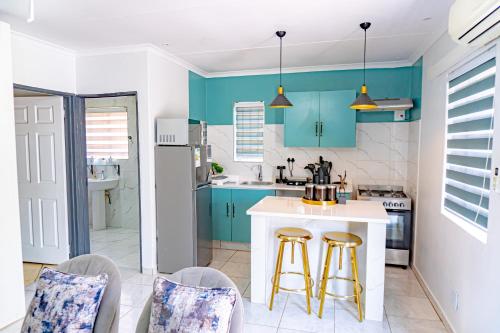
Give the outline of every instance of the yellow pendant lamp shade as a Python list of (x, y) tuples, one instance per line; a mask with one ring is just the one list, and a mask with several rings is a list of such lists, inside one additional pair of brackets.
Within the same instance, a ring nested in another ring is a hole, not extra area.
[(278, 89), (278, 94), (276, 98), (274, 99), (270, 105), (271, 108), (285, 108), (292, 107), (293, 105), (286, 97), (284, 94), (284, 90), (282, 86), (279, 86)]
[(360, 93), (353, 103), (350, 106), (351, 109), (358, 110), (372, 110), (378, 107), (368, 95), (367, 87), (365, 83), (366, 73), (366, 33), (367, 29), (371, 26), (371, 22), (365, 22), (360, 24), (360, 26), (364, 31), (364, 43), (363, 76), (363, 85), (361, 86)]
[(351, 105), (350, 107), (351, 109), (360, 110), (366, 110), (375, 109), (378, 107), (367, 94), (367, 88), (365, 84), (363, 84), (361, 88), (359, 96), (356, 99)]
[(286, 35), (286, 31), (277, 31), (276, 34), (280, 39), (280, 75), (279, 73), (280, 80), (280, 84), (278, 88), (278, 94), (274, 100), (273, 100), (269, 106), (272, 108), (285, 108), (292, 107), (293, 105), (286, 97), (284, 94), (284, 89), (281, 83), (282, 83), (282, 38)]

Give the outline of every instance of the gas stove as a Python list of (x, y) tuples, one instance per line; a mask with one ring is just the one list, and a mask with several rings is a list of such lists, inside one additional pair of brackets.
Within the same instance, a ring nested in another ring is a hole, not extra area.
[(359, 200), (381, 201), (386, 209), (391, 210), (411, 210), (411, 200), (404, 192), (402, 186), (382, 185), (358, 185), (357, 198)]
[(358, 185), (357, 199), (362, 200), (377, 201), (382, 202), (386, 210), (390, 220), (386, 227), (386, 257), (385, 255), (386, 264), (399, 265), (407, 267), (410, 261), (410, 252), (412, 236), (412, 223), (411, 200), (404, 192), (402, 186)]

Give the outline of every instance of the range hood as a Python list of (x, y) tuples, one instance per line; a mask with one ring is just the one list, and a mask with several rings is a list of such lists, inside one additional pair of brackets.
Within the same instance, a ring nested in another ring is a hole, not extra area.
[(366, 111), (370, 112), (377, 111), (398, 111), (407, 110), (413, 108), (413, 103), (412, 99), (408, 98), (387, 98), (385, 99), (373, 99), (373, 102), (377, 104), (378, 108), (367, 110), (359, 110), (362, 111)]

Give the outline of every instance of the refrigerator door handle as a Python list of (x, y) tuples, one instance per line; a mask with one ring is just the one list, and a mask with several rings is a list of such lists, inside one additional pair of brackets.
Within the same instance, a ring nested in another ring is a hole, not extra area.
[(226, 202), (226, 216), (229, 217), (229, 203)]
[(232, 216), (234, 219), (235, 215), (235, 206), (233, 202), (232, 204)]

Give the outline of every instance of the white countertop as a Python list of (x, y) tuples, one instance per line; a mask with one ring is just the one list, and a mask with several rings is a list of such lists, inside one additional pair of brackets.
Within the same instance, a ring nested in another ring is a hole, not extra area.
[(247, 215), (282, 217), (322, 220), (374, 223), (381, 223), (385, 224), (389, 223), (389, 218), (387, 213), (381, 202), (348, 200), (346, 205), (339, 204), (332, 206), (320, 206), (304, 204), (300, 198), (284, 197), (275, 197), (267, 196), (247, 211)]
[[(229, 183), (225, 183), (224, 185), (219, 185), (211, 184), (212, 188), (216, 188), (239, 189), (250, 189), (271, 190), (300, 191), (305, 192), (305, 186), (297, 186), (282, 184), (274, 183), (270, 185), (250, 185), (233, 182)], [(352, 193), (352, 185), (346, 185), (346, 193)]]

